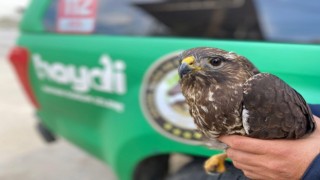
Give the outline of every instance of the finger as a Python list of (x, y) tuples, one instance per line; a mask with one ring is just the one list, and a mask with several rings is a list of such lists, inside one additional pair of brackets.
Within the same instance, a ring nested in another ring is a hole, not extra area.
[(257, 172), (247, 171), (243, 171), (244, 175), (249, 178), (252, 179), (257, 179), (262, 180), (269, 179), (269, 178), (262, 175), (255, 173)]
[(232, 136), (223, 136), (218, 139), (230, 147), (238, 150), (256, 154), (264, 154), (268, 152), (268, 140), (264, 140), (258, 139), (242, 136), (230, 135)]
[(262, 161), (262, 157), (259, 155), (245, 152), (237, 150), (230, 148), (226, 150), (227, 156), (234, 161), (239, 162), (248, 166), (253, 166), (255, 167), (261, 165), (258, 163)]
[(313, 115), (314, 120), (316, 128), (317, 126), (318, 128), (320, 121), (320, 117)]
[(235, 167), (244, 171), (244, 170), (249, 171), (257, 171), (257, 167), (255, 166), (253, 166), (241, 163), (242, 162), (236, 161), (235, 160), (233, 161), (232, 162)]
[(242, 162), (233, 161), (233, 165), (237, 168), (243, 171), (246, 176), (252, 179), (270, 179), (262, 173), (265, 172), (265, 170), (263, 168), (255, 166), (251, 166), (241, 163)]

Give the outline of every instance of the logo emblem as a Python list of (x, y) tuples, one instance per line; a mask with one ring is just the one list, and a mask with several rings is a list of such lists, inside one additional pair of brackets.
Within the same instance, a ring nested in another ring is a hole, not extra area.
[(182, 95), (179, 83), (179, 77), (177, 69), (179, 64), (177, 56), (180, 53), (173, 53), (157, 60), (145, 74), (143, 87), (141, 93), (141, 103), (146, 117), (153, 127), (161, 133), (166, 136), (177, 141), (192, 144), (200, 144), (202, 141), (202, 135), (198, 132), (192, 118), (189, 114), (188, 105), (186, 104), (184, 96)]

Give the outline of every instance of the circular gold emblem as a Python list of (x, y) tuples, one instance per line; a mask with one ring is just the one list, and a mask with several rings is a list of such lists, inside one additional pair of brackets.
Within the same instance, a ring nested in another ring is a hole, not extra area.
[(143, 87), (141, 93), (141, 103), (146, 117), (153, 127), (161, 133), (170, 138), (178, 141), (193, 144), (199, 144), (202, 140), (202, 135), (198, 132), (192, 118), (189, 114), (188, 106), (185, 102), (185, 99), (181, 92), (179, 84), (179, 77), (177, 69), (180, 61), (176, 58), (179, 53), (174, 53), (163, 57), (156, 61), (147, 72), (144, 78)]

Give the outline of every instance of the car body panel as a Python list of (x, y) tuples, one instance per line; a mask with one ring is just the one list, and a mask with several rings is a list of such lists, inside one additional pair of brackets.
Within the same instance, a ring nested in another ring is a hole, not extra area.
[[(308, 103), (320, 104), (320, 70), (320, 45), (314, 45), (253, 42), (229, 41), (183, 38), (145, 37), (113, 36), (92, 34), (88, 35), (64, 34), (57, 34), (45, 32), (42, 23), (43, 14), (50, 1), (38, 0), (33, 0), (21, 24), (21, 34), (16, 45), (27, 48), (30, 54), (29, 74), (33, 91), (40, 107), (37, 111), (40, 120), (54, 133), (63, 137), (111, 166), (120, 179), (131, 179), (135, 166), (142, 160), (153, 155), (171, 153), (181, 153), (202, 156), (207, 156), (221, 152), (217, 150), (211, 150), (200, 144), (191, 144), (168, 137), (161, 133), (149, 123), (148, 117), (143, 112), (142, 92), (145, 85), (144, 80), (150, 68), (162, 57), (190, 48), (202, 46), (216, 47), (235, 52), (247, 57), (263, 72), (268, 72), (279, 76), (304, 96)], [(75, 83), (77, 78), (82, 70), (88, 79)], [(107, 83), (112, 79), (111, 85), (101, 86), (102, 83)], [(107, 61), (108, 65), (103, 65), (103, 59)], [(108, 69), (111, 62), (113, 69)]]

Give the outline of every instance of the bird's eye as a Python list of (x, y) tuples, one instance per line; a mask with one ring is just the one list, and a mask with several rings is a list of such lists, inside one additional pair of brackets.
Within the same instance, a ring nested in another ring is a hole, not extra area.
[(219, 56), (210, 58), (209, 63), (213, 66), (220, 66), (223, 60), (223, 58), (221, 57), (217, 57)]

